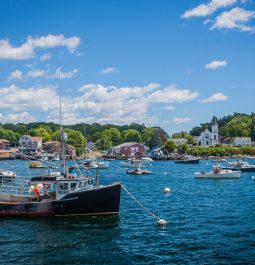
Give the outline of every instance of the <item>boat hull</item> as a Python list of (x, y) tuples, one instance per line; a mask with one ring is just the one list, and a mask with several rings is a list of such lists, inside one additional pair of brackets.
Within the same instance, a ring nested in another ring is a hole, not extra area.
[(215, 174), (217, 173), (195, 173), (195, 178), (206, 179), (231, 179), (240, 178), (240, 176), (241, 172), (239, 171), (233, 171), (231, 172), (227, 172), (221, 173)]
[(199, 164), (199, 159), (194, 159), (190, 160), (175, 160), (175, 163), (182, 164)]
[(235, 171), (248, 172), (255, 172), (255, 167), (235, 167), (237, 168), (233, 167), (223, 167), (224, 170), (231, 170)]
[(9, 201), (4, 201), (0, 202), (0, 217), (51, 217), (58, 216), (91, 215), (109, 215), (118, 214), (119, 212), (121, 185), (120, 183), (116, 183), (111, 185), (100, 187), (78, 192), (68, 194), (60, 200), (43, 201), (39, 202)]
[(120, 182), (112, 185), (92, 189), (82, 192), (78, 192), (69, 194), (62, 199), (54, 201), (53, 203), (55, 211), (55, 215), (59, 216), (78, 215), (107, 215), (118, 214), (119, 210), (120, 200), (121, 186)]

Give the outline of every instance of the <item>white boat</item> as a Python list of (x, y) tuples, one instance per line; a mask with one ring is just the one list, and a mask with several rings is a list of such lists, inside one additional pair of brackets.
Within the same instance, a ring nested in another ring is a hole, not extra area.
[(144, 162), (151, 162), (154, 160), (152, 158), (145, 156), (147, 157), (143, 157), (140, 159)]
[(60, 156), (58, 154), (54, 154), (53, 158), (52, 156), (52, 161), (60, 161)]
[(217, 179), (229, 179), (240, 178), (241, 172), (242, 171), (225, 170), (223, 169), (219, 166), (214, 166), (212, 171), (208, 172), (196, 172), (195, 174), (195, 178), (208, 179), (206, 178)]
[(16, 175), (14, 172), (10, 171), (0, 170), (0, 178), (2, 178), (11, 179), (15, 177)]
[(140, 160), (130, 160), (127, 162), (120, 162), (120, 166), (123, 167), (142, 167), (142, 161)]
[(97, 161), (91, 163), (96, 163), (98, 165), (99, 169), (105, 169), (109, 168), (109, 162), (105, 161), (98, 161), (96, 162)]
[(230, 163), (229, 164), (230, 166), (223, 167), (223, 169), (228, 169), (237, 171), (246, 172), (255, 172), (255, 165), (251, 164), (247, 163), (249, 162), (243, 161), (238, 161)]
[(222, 162), (227, 162), (227, 159), (214, 159), (210, 161), (213, 162), (219, 162), (217, 163)]

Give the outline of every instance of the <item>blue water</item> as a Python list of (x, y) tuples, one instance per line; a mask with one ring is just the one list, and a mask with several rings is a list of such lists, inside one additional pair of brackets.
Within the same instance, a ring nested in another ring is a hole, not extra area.
[[(68, 219), (64, 218), (44, 219), (12, 219), (8, 218), (0, 219), (0, 264), (7, 264), (255, 264), (255, 173), (242, 173), (241, 178), (236, 180), (202, 180), (194, 178), (194, 172), (210, 170), (212, 165), (211, 161), (200, 161), (200, 165), (188, 165), (176, 164), (172, 161), (156, 161), (149, 163), (149, 169), (153, 171), (152, 175), (135, 176), (125, 174), (125, 168), (119, 167), (119, 161), (110, 161), (110, 169), (100, 171), (100, 177), (101, 185), (120, 180), (125, 186), (142, 204), (159, 217), (168, 221), (167, 226), (161, 227), (157, 224), (156, 220), (135, 203), (126, 192), (122, 189), (121, 202), (121, 209), (119, 217), (89, 218), (80, 218)], [(25, 161), (0, 161), (0, 168), (17, 171), (20, 175), (27, 173)], [(167, 194), (163, 192), (165, 187), (171, 188), (171, 193)], [(37, 170), (31, 173), (36, 175)]]

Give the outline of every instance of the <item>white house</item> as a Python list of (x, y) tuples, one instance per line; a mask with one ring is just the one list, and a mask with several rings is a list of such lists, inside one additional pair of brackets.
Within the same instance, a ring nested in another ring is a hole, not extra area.
[(171, 140), (177, 144), (178, 145), (182, 144), (186, 144), (187, 143), (187, 139), (183, 138), (171, 138), (173, 139), (169, 139)]
[(19, 143), (19, 149), (20, 153), (25, 154), (41, 151), (42, 149), (42, 137), (26, 135), (24, 135), (20, 138)]
[(235, 137), (233, 141), (233, 145), (236, 146), (242, 146), (251, 145), (251, 137)]
[(214, 146), (218, 144), (218, 124), (216, 118), (215, 118), (212, 125), (212, 131), (210, 132), (207, 127), (205, 130), (201, 132), (200, 136), (195, 136), (194, 139), (196, 141), (197, 145), (206, 146)]

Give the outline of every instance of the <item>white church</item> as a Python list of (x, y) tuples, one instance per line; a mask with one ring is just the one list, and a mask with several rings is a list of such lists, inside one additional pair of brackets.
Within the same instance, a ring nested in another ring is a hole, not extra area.
[(195, 136), (194, 139), (196, 141), (197, 145), (204, 146), (214, 146), (218, 144), (218, 125), (216, 117), (215, 119), (214, 117), (212, 127), (212, 131), (210, 132), (207, 127), (204, 131), (201, 132), (200, 136)]

